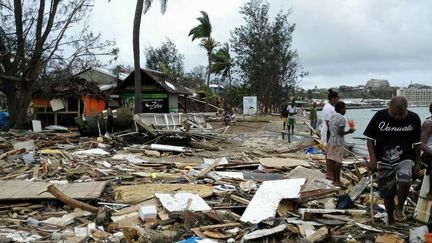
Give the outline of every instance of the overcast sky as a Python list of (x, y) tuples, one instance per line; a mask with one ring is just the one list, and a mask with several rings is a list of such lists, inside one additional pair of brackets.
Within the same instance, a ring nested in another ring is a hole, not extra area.
[[(410, 82), (428, 84), (432, 85), (432, 1), (428, 0), (410, 1), (406, 0), (270, 0), (272, 17), (280, 10), (286, 11), (291, 7), (293, 12), (289, 20), (297, 25), (294, 34), (294, 46), (298, 51), (303, 67), (311, 74), (299, 84), (305, 88), (320, 87), (333, 87), (341, 85), (354, 85), (365, 84), (368, 79), (375, 78), (388, 79), (393, 86), (407, 86)], [(220, 42), (228, 41), (232, 30), (242, 23), (242, 16), (238, 13), (245, 0), (169, 0), (166, 15), (161, 15), (158, 0), (154, 0), (152, 9), (142, 18), (141, 35), (141, 49), (150, 46), (159, 46), (167, 37), (173, 40), (179, 49), (185, 56), (185, 69), (189, 70), (198, 65), (207, 65), (206, 52), (202, 49), (187, 36), (190, 29), (198, 24), (196, 18), (200, 16), (200, 9), (208, 13), (213, 26), (214, 38)], [(96, 32), (100, 32), (103, 38), (115, 40), (120, 50), (119, 59), (115, 64), (133, 65), (132, 40), (132, 26), (136, 0), (101, 0), (96, 0), (90, 23), (91, 28)], [(141, 58), (143, 66), (145, 60), (142, 54)]]

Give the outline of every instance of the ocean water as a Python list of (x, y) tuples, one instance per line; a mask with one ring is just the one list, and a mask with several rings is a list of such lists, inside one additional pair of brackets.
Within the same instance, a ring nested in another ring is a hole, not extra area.
[[(355, 133), (346, 136), (346, 142), (353, 145), (355, 150), (362, 154), (367, 153), (366, 145), (366, 141), (364, 139), (363, 133), (369, 122), (378, 109), (348, 109), (345, 116), (349, 119), (353, 119), (355, 123), (356, 127)], [(431, 116), (429, 111), (429, 107), (410, 107), (409, 110), (418, 114), (423, 122), (427, 117)], [(320, 111), (317, 117), (321, 117)]]

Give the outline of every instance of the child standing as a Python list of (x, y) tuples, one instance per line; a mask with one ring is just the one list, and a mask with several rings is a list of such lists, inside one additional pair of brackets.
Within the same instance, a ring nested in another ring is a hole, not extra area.
[(344, 136), (352, 133), (356, 130), (351, 128), (347, 131), (345, 131), (346, 123), (346, 119), (344, 116), (346, 113), (346, 106), (344, 102), (339, 102), (335, 104), (335, 112), (330, 119), (329, 123), (329, 127), (330, 135), (327, 146), (327, 159), (329, 160), (330, 166), (327, 167), (327, 170), (333, 170), (332, 174), (334, 178), (328, 178), (333, 180), (333, 184), (336, 185), (341, 186), (340, 176), (341, 172), (343, 156), (344, 152)]
[(296, 115), (298, 111), (294, 100), (292, 100), (292, 103), (287, 107), (288, 117), (288, 133), (294, 133), (294, 127), (296, 123)]

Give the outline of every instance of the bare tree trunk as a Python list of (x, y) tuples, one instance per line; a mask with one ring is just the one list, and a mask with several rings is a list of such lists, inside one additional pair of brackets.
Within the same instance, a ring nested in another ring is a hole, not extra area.
[(208, 65), (207, 80), (207, 87), (209, 87), (210, 83), (211, 67), (211, 60), (212, 50), (208, 50)]
[(26, 86), (20, 89), (19, 94), (17, 92), (17, 88), (15, 83), (6, 86), (7, 89), (6, 96), (8, 104), (8, 110), (10, 114), (10, 119), (8, 127), (11, 128), (20, 129), (25, 128), (26, 123), (28, 122), (27, 117), (29, 105), (31, 101), (32, 97), (32, 89), (33, 91), (32, 85)]
[(229, 84), (229, 88), (228, 92), (230, 93), (231, 91), (232, 79), (231, 75), (231, 71), (228, 72)]
[(134, 114), (142, 113), (141, 92), (142, 88), (141, 87), (141, 79), (140, 56), (140, 52), (139, 41), (140, 33), (141, 17), (143, 13), (143, 8), (144, 0), (137, 0), (137, 2), (134, 19), (133, 28), (133, 42), (134, 64), (134, 78), (135, 82), (134, 109)]

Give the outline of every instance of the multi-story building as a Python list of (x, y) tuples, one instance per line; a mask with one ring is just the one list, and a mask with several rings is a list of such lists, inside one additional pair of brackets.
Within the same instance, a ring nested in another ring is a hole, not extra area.
[(421, 89), (415, 88), (402, 88), (397, 90), (397, 95), (403, 96), (407, 98), (408, 104), (411, 106), (429, 106), (432, 101), (432, 88), (425, 88)]

